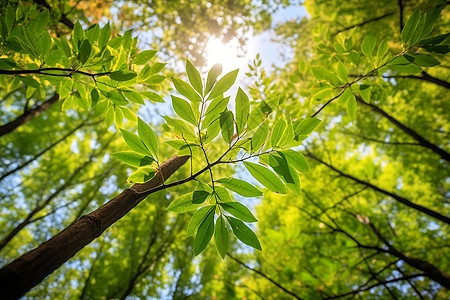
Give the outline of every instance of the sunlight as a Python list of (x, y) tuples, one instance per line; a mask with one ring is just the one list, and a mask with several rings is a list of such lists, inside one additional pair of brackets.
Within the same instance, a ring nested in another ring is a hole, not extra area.
[(239, 47), (238, 42), (235, 38), (225, 44), (219, 38), (212, 37), (208, 42), (206, 48), (207, 58), (206, 56), (208, 70), (212, 66), (217, 63), (221, 63), (223, 68), (223, 74), (235, 69), (242, 67), (245, 63), (245, 56), (239, 56)]

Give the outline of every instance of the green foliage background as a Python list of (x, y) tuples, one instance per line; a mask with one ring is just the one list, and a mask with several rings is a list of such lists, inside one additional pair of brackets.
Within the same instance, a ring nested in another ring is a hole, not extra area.
[[(448, 42), (449, 14), (445, 1), (306, 1), (304, 2), (310, 17), (271, 25), (271, 16), (281, 7), (301, 5), (294, 1), (149, 1), (107, 1), (94, 4), (89, 1), (7, 1), (1, 6), (0, 83), (0, 123), (6, 125), (53, 99), (50, 106), (0, 137), (0, 240), (0, 262), (4, 265), (52, 237), (85, 214), (97, 208), (134, 182), (147, 182), (158, 170), (158, 166), (175, 154), (193, 157), (169, 179), (175, 183), (203, 170), (197, 179), (154, 193), (27, 294), (25, 298), (80, 299), (141, 298), (186, 299), (330, 299), (359, 297), (363, 299), (447, 299), (449, 295), (448, 227), (449, 205), (449, 75)], [(251, 83), (232, 93), (228, 90), (235, 82), (236, 72), (222, 74), (218, 64), (206, 73), (196, 71), (204, 64), (204, 45), (213, 34), (228, 39), (235, 37), (246, 43), (242, 33), (250, 29), (256, 32), (273, 29), (279, 42), (290, 46), (294, 54), (283, 68), (263, 69), (259, 55), (250, 63), (245, 82)], [(142, 114), (141, 106), (154, 111), (170, 95), (174, 114), (157, 119)], [(152, 41), (139, 41), (140, 31), (154, 32)], [(192, 215), (199, 220), (197, 226), (189, 225)], [(444, 281), (432, 276), (439, 270)], [(214, 166), (210, 175), (211, 162), (225, 160)], [(182, 64), (185, 71), (173, 66)]]

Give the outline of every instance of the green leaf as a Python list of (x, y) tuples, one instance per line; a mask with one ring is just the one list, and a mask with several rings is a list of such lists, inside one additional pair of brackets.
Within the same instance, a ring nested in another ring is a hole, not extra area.
[(205, 219), (208, 215), (209, 213), (214, 212), (215, 208), (215, 205), (211, 205), (203, 207), (202, 207), (195, 212), (192, 217), (187, 227), (187, 233), (186, 237), (188, 237), (194, 235), (200, 225)]
[(111, 29), (109, 21), (108, 23), (104, 25), (100, 32), (100, 34), (98, 42), (99, 48), (101, 49), (105, 46), (106, 46), (111, 36)]
[(294, 126), (294, 131), (297, 136), (299, 134), (304, 135), (308, 135), (316, 129), (319, 124), (320, 124), (321, 120), (314, 117), (310, 118), (307, 118), (303, 120)]
[(208, 106), (207, 110), (206, 110), (204, 119), (202, 123), (202, 129), (206, 128), (207, 127), (220, 117), (220, 114), (226, 110), (230, 97), (222, 98), (218, 98), (214, 99)]
[(118, 70), (120, 71), (111, 72), (109, 75), (111, 79), (118, 81), (128, 81), (133, 79), (138, 75), (134, 72), (129, 70)]
[(274, 171), (280, 176), (285, 183), (287, 187), (298, 195), (300, 194), (300, 180), (297, 173), (293, 167), (289, 165), (286, 159), (282, 153), (279, 157), (278, 155), (270, 154), (269, 159), (269, 164)]
[(259, 241), (257, 237), (253, 231), (241, 221), (235, 218), (227, 216), (228, 217), (226, 217), (233, 231), (233, 232), (238, 239), (245, 244), (261, 251), (262, 249)]
[(421, 40), (419, 44), (419, 46), (423, 46), (421, 47), (428, 46), (434, 46), (439, 44), (446, 40), (450, 34), (450, 33), (445, 33), (447, 34), (444, 34), (436, 36)]
[(217, 137), (220, 131), (220, 121), (217, 117), (217, 119), (209, 125), (208, 126), (205, 138), (204, 139), (204, 144), (206, 144), (210, 142), (216, 137)]
[(226, 218), (222, 215), (217, 219), (216, 223), (214, 237), (216, 248), (220, 256), (224, 259), (226, 254), (228, 250), (229, 238), (228, 232), (226, 224)]
[(405, 44), (407, 44), (410, 40), (413, 35), (420, 20), (420, 10), (416, 9), (410, 17), (404, 27), (401, 33), (401, 41)]
[(124, 95), (129, 101), (140, 104), (145, 104), (144, 100), (140, 93), (130, 90), (123, 90), (123, 93)]
[(114, 122), (114, 110), (113, 105), (109, 105), (109, 107), (106, 111), (105, 116), (105, 124), (108, 129)]
[(238, 90), (235, 101), (236, 103), (235, 107), (236, 117), (236, 122), (237, 132), (239, 136), (242, 132), (243, 132), (249, 116), (250, 107), (249, 100), (248, 96), (245, 93), (241, 88), (238, 88)]
[(142, 183), (147, 181), (154, 177), (155, 173), (155, 169), (153, 167), (145, 166), (138, 169), (132, 174), (127, 178), (127, 183)]
[(95, 107), (98, 102), (99, 98), (99, 94), (96, 88), (93, 88), (91, 91), (91, 95), (92, 105), (90, 106)]
[(252, 151), (256, 151), (257, 150), (266, 142), (269, 132), (269, 125), (268, 121), (264, 121), (259, 127), (255, 133), (251, 138), (251, 147)]
[(196, 256), (202, 252), (206, 247), (211, 239), (214, 232), (214, 211), (210, 211), (206, 217), (200, 225), (198, 229), (197, 234), (194, 241), (194, 256)]
[(111, 154), (113, 157), (133, 167), (134, 167), (138, 168), (143, 166), (150, 165), (155, 161), (152, 157), (145, 155), (140, 154), (132, 151), (122, 151)]
[(152, 155), (150, 151), (147, 148), (139, 137), (135, 134), (131, 132), (124, 129), (120, 128), (120, 130), (126, 143), (133, 151), (146, 155)]
[[(62, 111), (66, 111), (72, 108), (73, 106), (73, 98), (75, 98), (71, 95), (72, 96), (68, 96), (64, 101), (62, 105)], [(105, 118), (105, 123), (108, 119), (108, 114), (107, 114)], [(112, 124), (113, 120), (113, 116), (112, 118), (112, 121), (110, 125), (106, 127), (108, 127)], [(113, 110), (110, 111), (113, 113)], [(106, 112), (108, 113), (108, 111)]]
[(425, 24), (423, 30), (421, 34), (421, 38), (423, 38), (427, 36), (431, 33), (434, 26), (441, 12), (442, 8), (441, 8), (436, 7), (432, 9), (425, 14)]
[[(12, 6), (8, 3), (6, 10), (5, 18), (5, 22), (7, 33), (8, 36), (10, 32), (16, 19), (16, 15), (14, 10)], [(6, 38), (6, 37), (7, 36), (3, 37)]]
[[(47, 9), (44, 9), (43, 11), (39, 13), (36, 17), (31, 20), (27, 27), (28, 31), (31, 32), (38, 37), (43, 33), (46, 28), (49, 21), (49, 13)], [(81, 27), (81, 36), (83, 35), (83, 29), (82, 29), (80, 24), (77, 22), (74, 27), (74, 33), (75, 35), (75, 31), (79, 31)], [(79, 27), (76, 27), (78, 23)]]
[(234, 120), (233, 113), (230, 111), (226, 111), (220, 114), (220, 125), (222, 136), (225, 142), (230, 145), (232, 140), (233, 140), (234, 130)]
[(117, 127), (122, 128), (123, 126), (123, 116), (122, 111), (117, 107), (119, 106), (114, 106), (114, 117), (115, 123)]
[(107, 95), (108, 95), (109, 99), (110, 100), (115, 104), (121, 106), (126, 105), (128, 104), (128, 100), (125, 98), (121, 92), (114, 91), (110, 91)]
[(309, 164), (307, 160), (303, 154), (297, 151), (291, 150), (284, 150), (277, 153), (282, 154), (286, 158), (287, 162), (297, 170), (304, 173), (309, 172)]
[(221, 186), (215, 186), (215, 194), (220, 201), (225, 202), (232, 202), (233, 200), (233, 199), (228, 190), (225, 188)]
[(178, 78), (172, 77), (172, 81), (176, 89), (179, 93), (193, 102), (202, 102), (202, 99), (192, 87), (187, 83)]
[(242, 180), (233, 178), (222, 178), (215, 181), (220, 183), (225, 187), (230, 190), (237, 193), (242, 196), (247, 197), (253, 197), (262, 196), (262, 192), (254, 186)]
[(87, 61), (91, 53), (91, 45), (87, 39), (85, 39), (82, 43), (79, 50), (79, 60), (82, 65), (84, 65)]
[(186, 72), (188, 76), (189, 80), (190, 83), (195, 90), (201, 95), (203, 95), (203, 86), (201, 77), (199, 72), (191, 62), (191, 61), (187, 59), (186, 62)]
[(207, 99), (213, 99), (220, 96), (230, 88), (234, 83), (236, 79), (239, 69), (230, 72), (222, 77), (214, 86), (214, 87), (209, 95)]
[(19, 78), (22, 82), (28, 86), (38, 89), (41, 87), (40, 83), (31, 76), (20, 76)]
[(126, 107), (119, 107), (123, 114), (126, 119), (132, 122), (136, 122), (138, 121), (138, 117), (134, 114), (135, 113), (128, 108)]
[(262, 122), (266, 119), (267, 115), (271, 109), (269, 105), (263, 99), (257, 106), (252, 109), (249, 115), (248, 121), (247, 124), (247, 132), (248, 132), (259, 126)]
[(74, 25), (74, 26), (72, 33), (73, 45), (77, 50), (79, 46), (79, 44), (84, 37), (84, 30), (78, 20)]
[(150, 151), (156, 159), (159, 157), (159, 151), (158, 140), (155, 133), (154, 132), (150, 126), (145, 122), (142, 119), (138, 118), (138, 133), (141, 140), (144, 144)]
[(376, 42), (376, 38), (375, 36), (370, 34), (371, 35), (366, 36), (363, 41), (361, 45), (361, 49), (363, 53), (366, 57), (370, 57), (375, 48)]
[(271, 171), (267, 168), (258, 164), (253, 163), (249, 162), (244, 162), (245, 166), (252, 176), (259, 182), (270, 190), (275, 193), (286, 194), (286, 189), (283, 183), (279, 177), (278, 177)]
[(197, 204), (193, 203), (193, 192), (191, 192), (180, 197), (171, 202), (169, 206), (165, 209), (173, 212), (181, 213), (195, 210), (200, 207), (201, 204)]
[(210, 194), (209, 192), (203, 191), (199, 190), (201, 191), (194, 191), (192, 199), (192, 203), (197, 204), (201, 204), (207, 199)]
[(157, 52), (156, 50), (145, 50), (140, 52), (136, 55), (134, 57), (132, 60), (133, 63), (137, 65), (143, 65), (145, 64), (154, 57)]
[(341, 61), (340, 63), (339, 61), (337, 68), (337, 74), (342, 81), (347, 82), (348, 82), (348, 75), (347, 70)]
[(219, 62), (218, 64), (215, 64), (208, 73), (206, 85), (204, 95), (208, 94), (211, 90), (216, 81), (217, 77), (222, 73), (222, 66)]
[[(144, 96), (144, 97), (148, 99), (152, 102), (157, 102), (164, 103), (164, 101), (162, 97), (157, 94), (153, 92), (141, 92), (140, 94)], [(142, 104), (144, 104), (143, 102)]]
[(382, 40), (378, 47), (376, 56), (380, 59), (387, 53), (388, 49), (388, 41), (389, 40), (385, 39), (383, 40)]
[(243, 221), (248, 222), (258, 222), (258, 221), (247, 207), (240, 203), (236, 202), (228, 202), (224, 203), (219, 203), (219, 204), (223, 209), (237, 218)]
[(295, 135), (295, 133), (293, 129), (293, 124), (290, 119), (287, 122), (287, 126), (281, 139), (279, 143), (278, 142), (278, 146), (282, 147), (288, 144), (294, 139)]
[(172, 101), (172, 105), (175, 112), (183, 119), (196, 126), (197, 126), (197, 122), (192, 109), (189, 103), (183, 99), (175, 96), (171, 95)]
[(405, 55), (405, 58), (409, 60), (415, 64), (422, 67), (432, 67), (440, 64), (440, 63), (437, 59), (430, 55), (426, 54), (413, 54), (409, 55)]
[(355, 97), (353, 96), (348, 99), (346, 105), (347, 112), (351, 120), (354, 121), (356, 116), (356, 108), (357, 106)]
[(271, 145), (272, 147), (276, 147), (281, 139), (283, 135), (286, 128), (286, 121), (283, 119), (279, 119), (275, 124), (273, 127), (272, 133), (271, 136)]

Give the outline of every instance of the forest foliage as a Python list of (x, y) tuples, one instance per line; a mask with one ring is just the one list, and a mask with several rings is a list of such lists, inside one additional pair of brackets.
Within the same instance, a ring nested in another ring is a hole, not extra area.
[[(270, 16), (282, 8), (300, 4), (278, 1), (233, 5), (232, 1), (218, 4), (201, 1), (165, 5), (160, 1), (99, 3), (95, 8), (87, 1), (7, 1), (0, 18), (0, 140), (1, 250), (2, 297), (100, 298), (153, 297), (161, 298), (280, 299), (353, 298), (446, 299), (450, 285), (447, 238), (450, 221), (448, 205), (448, 127), (448, 13), (445, 1), (377, 2), (378, 9), (360, 8), (358, 1), (305, 1), (309, 17), (270, 25)], [(245, 43), (239, 27), (275, 31), (280, 43), (290, 46), (294, 54), (284, 68), (263, 69), (260, 54), (248, 65), (244, 86), (237, 87), (238, 68), (223, 75), (221, 63), (204, 69), (202, 54), (207, 38), (223, 34), (223, 40), (235, 36)], [(150, 43), (160, 52), (140, 41), (133, 27), (145, 23), (141, 31), (148, 31), (151, 23), (166, 34)], [(155, 112), (166, 101), (171, 102), (171, 113), (157, 118)], [(118, 21), (107, 20), (115, 7), (124, 9)], [(174, 60), (183, 65), (183, 72), (167, 63)], [(125, 11), (135, 11), (137, 18), (129, 18)], [(193, 26), (192, 17), (201, 15)]]

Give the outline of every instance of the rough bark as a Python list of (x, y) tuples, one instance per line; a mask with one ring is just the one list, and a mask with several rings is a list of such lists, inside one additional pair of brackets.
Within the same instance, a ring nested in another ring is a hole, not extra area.
[(175, 156), (160, 165), (160, 170), (152, 179), (145, 183), (141, 184), (136, 184), (127, 189), (93, 212), (82, 217), (77, 221), (49, 240), (0, 269), (0, 299), (14, 299), (19, 298), (72, 257), (80, 250), (102, 234), (106, 229), (126, 214), (150, 194), (158, 190), (161, 190), (156, 188), (164, 184), (164, 180), (168, 178), (188, 160), (190, 156), (185, 156), (179, 157)]
[(0, 127), (0, 137), (13, 131), (22, 125), (26, 123), (32, 119), (36, 117), (41, 113), (45, 111), (53, 104), (58, 101), (60, 95), (56, 94), (55, 95), (40, 105), (32, 109), (27, 111), (20, 116), (14, 120), (8, 123), (1, 126)]

